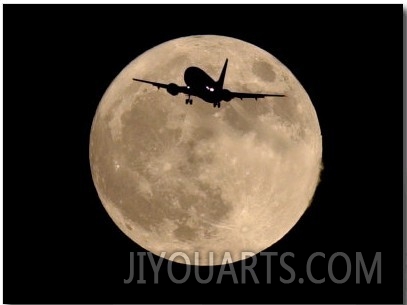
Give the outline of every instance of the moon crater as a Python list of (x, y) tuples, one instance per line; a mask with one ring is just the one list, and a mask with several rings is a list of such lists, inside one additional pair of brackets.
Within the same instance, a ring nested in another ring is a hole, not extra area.
[(263, 61), (259, 62), (255, 62), (253, 65), (252, 71), (255, 75), (259, 77), (264, 81), (268, 82), (272, 82), (274, 81), (276, 76), (274, 71), (273, 70), (272, 66), (268, 63)]

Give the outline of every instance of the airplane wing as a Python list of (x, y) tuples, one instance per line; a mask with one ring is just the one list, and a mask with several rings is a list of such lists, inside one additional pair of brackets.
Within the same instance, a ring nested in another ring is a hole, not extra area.
[(150, 84), (158, 88), (158, 89), (163, 88), (167, 89), (169, 85), (170, 84), (166, 84), (155, 82), (139, 79), (133, 78), (134, 81), (142, 82), (145, 83)]
[(260, 98), (264, 98), (269, 96), (274, 97), (283, 97), (286, 95), (280, 94), (270, 94), (254, 93), (250, 93), (234, 92), (230, 92), (232, 100), (234, 98), (244, 99), (251, 98), (258, 100), (256, 99)]
[(162, 88), (167, 89), (168, 92), (175, 95), (179, 93), (183, 93), (188, 94), (188, 88), (185, 86), (179, 86), (175, 84), (171, 83), (170, 84), (166, 84), (155, 82), (139, 79), (133, 78), (134, 82), (135, 81), (146, 83), (154, 86), (158, 88), (158, 89)]

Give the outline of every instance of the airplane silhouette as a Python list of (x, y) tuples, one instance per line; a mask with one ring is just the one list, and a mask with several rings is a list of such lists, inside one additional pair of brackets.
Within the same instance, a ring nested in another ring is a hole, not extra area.
[(270, 96), (279, 97), (283, 97), (286, 95), (278, 94), (252, 93), (234, 92), (223, 88), (227, 68), (228, 60), (227, 58), (222, 69), (219, 79), (215, 81), (205, 72), (200, 68), (192, 66), (187, 68), (184, 73), (184, 80), (187, 86), (180, 86), (174, 83), (165, 84), (146, 80), (133, 78), (134, 81), (150, 84), (158, 88), (165, 88), (167, 92), (174, 96), (180, 93), (185, 93), (188, 97), (185, 101), (186, 104), (192, 104), (191, 96), (195, 96), (200, 98), (206, 102), (213, 104), (213, 107), (218, 107), (219, 109), (222, 101), (228, 102), (234, 98), (240, 98), (241, 100), (247, 98), (252, 98), (256, 99)]

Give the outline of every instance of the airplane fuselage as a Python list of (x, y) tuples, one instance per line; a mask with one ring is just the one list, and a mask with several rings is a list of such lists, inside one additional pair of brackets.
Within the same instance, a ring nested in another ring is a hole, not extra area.
[(223, 98), (223, 88), (205, 72), (201, 69), (197, 67), (190, 67), (185, 70), (184, 75), (184, 80), (187, 86), (188, 90), (190, 90), (190, 95), (196, 96), (200, 98), (206, 102), (214, 104), (219, 103)]

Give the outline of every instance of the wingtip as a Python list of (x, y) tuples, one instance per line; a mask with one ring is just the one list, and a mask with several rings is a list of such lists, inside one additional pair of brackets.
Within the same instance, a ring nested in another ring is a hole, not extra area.
[(267, 96), (276, 97), (284, 97), (287, 95), (279, 94), (271, 94)]

